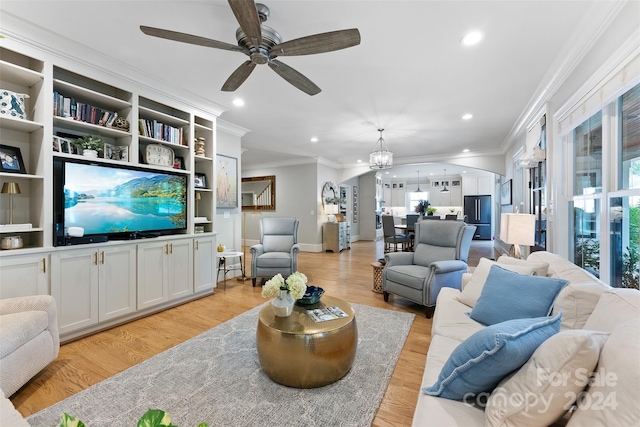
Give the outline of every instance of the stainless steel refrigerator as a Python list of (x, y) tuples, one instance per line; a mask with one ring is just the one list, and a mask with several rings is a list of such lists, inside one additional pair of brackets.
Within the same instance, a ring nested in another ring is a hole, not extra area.
[(464, 196), (464, 214), (466, 215), (468, 224), (477, 226), (473, 239), (478, 240), (491, 240), (491, 196), (487, 195), (480, 195), (478, 196)]

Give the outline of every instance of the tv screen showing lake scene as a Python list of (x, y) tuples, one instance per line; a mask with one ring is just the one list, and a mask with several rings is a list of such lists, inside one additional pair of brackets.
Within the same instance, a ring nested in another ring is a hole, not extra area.
[(159, 172), (129, 169), (91, 164), (67, 162), (65, 166), (64, 183), (64, 227), (83, 227), (85, 235), (146, 231), (159, 231), (186, 228), (186, 176)]

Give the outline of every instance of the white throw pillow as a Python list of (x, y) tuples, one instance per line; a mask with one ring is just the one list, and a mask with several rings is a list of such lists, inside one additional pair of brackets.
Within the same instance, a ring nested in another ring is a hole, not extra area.
[(528, 361), (516, 372), (502, 381), (491, 394), (485, 409), (486, 424), (493, 427), (518, 427), (550, 425), (568, 412), (578, 396), (586, 387), (590, 375), (597, 365), (600, 352), (606, 341), (609, 334), (603, 332), (582, 330), (561, 331), (541, 344)]
[[(492, 266), (497, 264), (497, 262), (485, 258), (481, 258), (477, 267), (474, 271), (471, 278), (462, 291), (457, 297), (457, 300), (470, 307), (474, 307), (481, 293)], [(526, 267), (515, 265), (502, 265), (500, 266), (506, 269), (520, 274), (533, 275), (535, 268), (530, 266)]]
[(640, 357), (640, 318), (636, 318), (617, 326), (613, 331), (602, 349), (595, 376), (592, 380), (588, 389), (577, 403), (577, 408), (569, 420), (567, 427), (614, 426), (640, 426), (640, 412), (637, 407), (640, 400)]
[(629, 320), (640, 317), (640, 291), (633, 289), (615, 288), (606, 291), (601, 295), (593, 311), (584, 325), (584, 329), (599, 330), (607, 332), (611, 332), (621, 324)]
[(503, 255), (498, 258), (497, 263), (504, 267), (507, 265), (514, 265), (528, 267), (533, 267), (536, 269), (534, 275), (541, 276), (547, 276), (549, 267), (549, 263), (543, 262), (535, 262), (512, 257), (505, 255)]

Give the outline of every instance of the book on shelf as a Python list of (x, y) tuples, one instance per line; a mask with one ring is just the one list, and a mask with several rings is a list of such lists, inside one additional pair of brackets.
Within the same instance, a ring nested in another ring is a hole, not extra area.
[(312, 320), (317, 323), (332, 320), (348, 317), (348, 314), (343, 311), (340, 307), (336, 306), (332, 306), (330, 307), (307, 310), (307, 313)]

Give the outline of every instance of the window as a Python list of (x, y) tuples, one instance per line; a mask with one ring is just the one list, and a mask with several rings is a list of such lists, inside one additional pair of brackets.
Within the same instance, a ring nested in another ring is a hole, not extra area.
[(640, 266), (639, 259), (640, 219), (640, 195), (630, 197), (617, 197), (611, 198), (610, 209), (610, 219), (611, 273), (611, 286), (639, 289), (639, 270)]
[(640, 84), (623, 95), (619, 98), (619, 109), (622, 113), (619, 117), (620, 136), (619, 147), (619, 164), (620, 164), (618, 180), (620, 189), (635, 189), (640, 188)]
[(574, 130), (574, 190), (573, 194), (578, 195), (600, 193), (602, 189), (602, 114), (603, 113), (599, 112), (588, 119)]

